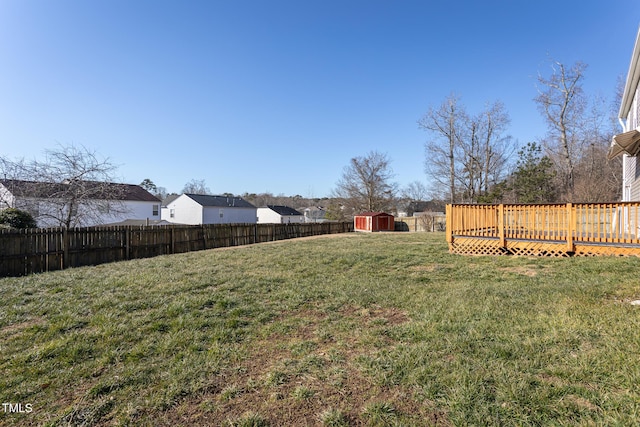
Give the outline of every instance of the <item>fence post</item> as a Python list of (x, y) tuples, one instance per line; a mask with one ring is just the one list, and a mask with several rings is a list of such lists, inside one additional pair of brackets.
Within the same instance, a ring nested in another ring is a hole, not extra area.
[(205, 224), (201, 224), (200, 229), (201, 227), (203, 243), (203, 248), (204, 250), (208, 249), (207, 246), (206, 226)]
[(500, 245), (501, 247), (506, 248), (505, 221), (504, 208), (504, 204), (499, 204), (498, 209), (498, 222)]
[(68, 268), (70, 264), (70, 256), (69, 254), (70, 238), (67, 226), (66, 228), (65, 226), (63, 229), (63, 237), (62, 241), (63, 251), (63, 261), (62, 265), (64, 269)]
[(45, 259), (45, 271), (47, 272), (51, 271), (50, 268), (50, 259), (49, 261), (50, 253), (50, 246), (49, 237), (48, 233), (45, 232), (44, 236), (45, 240), (45, 252), (46, 250)]
[(575, 216), (573, 212), (573, 208), (572, 203), (568, 202), (566, 206), (567, 224), (567, 252), (575, 252), (574, 240), (575, 224)]
[(126, 227), (125, 230), (125, 259), (130, 261), (131, 257), (131, 227)]

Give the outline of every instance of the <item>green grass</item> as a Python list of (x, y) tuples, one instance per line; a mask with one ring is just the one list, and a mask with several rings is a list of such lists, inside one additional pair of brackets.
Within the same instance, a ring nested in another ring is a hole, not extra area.
[(640, 421), (640, 307), (628, 303), (640, 297), (640, 261), (636, 258), (569, 258), (466, 257), (448, 254), (443, 234), (409, 233), (351, 234), (159, 257), (0, 280), (0, 403), (32, 404), (32, 413), (0, 413), (0, 425), (92, 426), (113, 425), (171, 426), (186, 425), (374, 425), (639, 425)]

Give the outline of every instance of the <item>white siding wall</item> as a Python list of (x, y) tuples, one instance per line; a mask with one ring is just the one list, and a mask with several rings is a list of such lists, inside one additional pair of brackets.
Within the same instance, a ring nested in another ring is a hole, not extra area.
[[(630, 157), (625, 154), (623, 157), (624, 186), (623, 191), (623, 201), (636, 201), (640, 200), (640, 166), (638, 163), (638, 157)], [(638, 90), (636, 90), (631, 108), (628, 114), (624, 131), (629, 131), (636, 128), (640, 125), (639, 121), (640, 113), (640, 104), (638, 101)]]
[[(185, 195), (181, 195), (172, 202), (168, 204), (166, 209), (163, 209), (162, 215), (162, 219), (173, 223), (194, 225), (203, 224), (203, 210), (201, 205), (197, 203), (192, 199)], [(174, 216), (171, 218), (171, 212), (174, 212)]]
[[(256, 208), (224, 207), (204, 207), (186, 195), (181, 195), (162, 209), (162, 219), (174, 223), (193, 225), (207, 224), (236, 223), (256, 223)], [(170, 215), (173, 211), (173, 217)]]
[(284, 222), (287, 223), (304, 223), (305, 221), (305, 219), (303, 215), (295, 215), (293, 216), (289, 216), (283, 217)]
[(242, 223), (256, 223), (256, 219), (257, 215), (256, 208), (225, 207), (205, 207), (203, 214), (203, 224), (219, 224)]
[(281, 218), (279, 214), (269, 208), (263, 207), (257, 209), (257, 223), (281, 223)]
[[(118, 215), (119, 219), (113, 222), (123, 221), (128, 219), (147, 220), (145, 219), (154, 220), (160, 220), (160, 208), (161, 202), (159, 201), (154, 202), (140, 201), (125, 201), (124, 203), (127, 213)], [(155, 205), (156, 209), (153, 209)]]
[(1, 184), (0, 185), (0, 209), (3, 209), (9, 207), (15, 207), (15, 199), (11, 192), (9, 192), (5, 186)]
[(263, 207), (265, 208), (258, 208), (257, 211), (258, 219), (258, 223), (276, 223), (280, 224), (299, 223), (304, 223), (306, 218), (302, 215), (281, 215), (269, 208)]
[[(95, 205), (88, 209), (87, 205), (79, 205), (77, 213), (78, 221), (73, 223), (72, 226), (77, 227), (85, 227), (96, 226), (118, 222), (130, 219), (145, 219), (156, 220), (160, 219), (160, 214), (153, 216), (154, 204), (159, 208), (160, 202), (132, 201), (112, 202), (107, 210), (106, 206), (106, 202), (101, 202), (101, 207), (99, 210)], [(64, 216), (67, 211), (65, 207), (60, 205), (37, 199), (18, 199), (16, 202), (16, 207), (29, 211), (36, 220), (38, 227), (58, 227), (62, 225), (58, 219)]]

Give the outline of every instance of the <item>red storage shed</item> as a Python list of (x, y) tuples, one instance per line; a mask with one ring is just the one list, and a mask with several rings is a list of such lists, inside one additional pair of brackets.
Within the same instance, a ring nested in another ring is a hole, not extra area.
[(355, 231), (366, 231), (370, 232), (381, 231), (394, 231), (395, 225), (394, 220), (394, 216), (383, 212), (364, 212), (354, 217), (354, 227)]

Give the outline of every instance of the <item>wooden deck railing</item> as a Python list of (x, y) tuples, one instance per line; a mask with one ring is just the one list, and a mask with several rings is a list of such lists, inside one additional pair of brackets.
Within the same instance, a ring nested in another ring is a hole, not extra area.
[[(448, 205), (446, 213), (447, 237), (450, 248), (454, 253), (456, 239), (475, 239), (473, 244), (480, 248), (479, 242), (493, 241), (490, 246), (498, 248), (510, 248), (509, 242), (519, 241), (524, 242), (544, 242), (553, 243), (554, 250), (558, 250), (558, 245), (564, 245), (564, 253), (576, 253), (576, 245), (625, 247), (637, 245), (640, 254), (640, 202), (623, 202), (621, 203), (580, 203), (524, 205), (520, 204), (482, 205)], [(548, 250), (551, 246), (541, 247), (542, 252)], [(621, 252), (608, 249), (608, 254)]]

